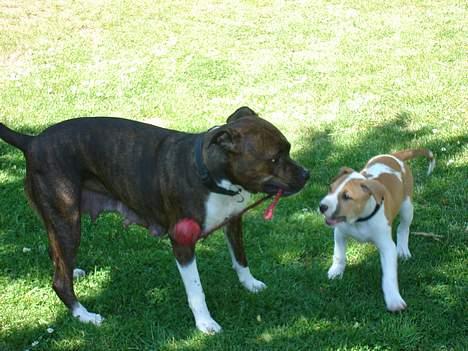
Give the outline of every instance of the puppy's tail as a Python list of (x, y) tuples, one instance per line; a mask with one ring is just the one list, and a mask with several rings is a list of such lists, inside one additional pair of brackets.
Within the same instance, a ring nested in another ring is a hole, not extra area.
[(31, 141), (33, 137), (28, 135), (22, 134), (14, 131), (5, 126), (4, 124), (0, 123), (0, 138), (4, 140), (6, 142), (18, 148), (24, 152), (26, 149), (30, 141)]
[(392, 155), (403, 161), (405, 161), (418, 157), (424, 157), (429, 161), (429, 165), (427, 173), (427, 175), (430, 175), (435, 167), (435, 158), (433, 154), (429, 149), (422, 148), (420, 149), (412, 149), (404, 150), (397, 152), (393, 153)]

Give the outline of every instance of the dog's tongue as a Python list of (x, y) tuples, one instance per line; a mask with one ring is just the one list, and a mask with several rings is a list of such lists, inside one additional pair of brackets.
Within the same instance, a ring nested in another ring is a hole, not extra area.
[(283, 189), (279, 189), (272, 202), (265, 211), (264, 214), (264, 219), (266, 220), (270, 220), (274, 217), (273, 216), (274, 209), (283, 193)]
[(326, 224), (330, 226), (334, 226), (341, 222), (341, 221), (336, 219), (326, 218), (325, 220)]

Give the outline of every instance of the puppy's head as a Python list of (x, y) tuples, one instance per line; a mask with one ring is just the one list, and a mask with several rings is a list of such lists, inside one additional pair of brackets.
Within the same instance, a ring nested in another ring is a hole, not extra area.
[[(309, 171), (304, 168), (290, 158), (290, 144), (281, 132), (270, 123), (258, 116), (254, 111), (247, 107), (242, 107), (229, 116), (226, 124), (209, 132), (207, 150), (205, 159), (209, 169), (217, 168), (228, 180), (243, 187), (250, 192), (264, 192), (270, 194), (274, 194), (281, 189), (285, 195), (291, 195), (302, 189), (309, 178)], [(218, 169), (220, 164), (223, 169)]]
[(375, 180), (365, 178), (364, 176), (350, 168), (342, 168), (339, 173), (332, 181), (328, 194), (321, 200), (319, 210), (325, 217), (326, 224), (333, 226), (343, 222), (354, 223), (358, 219), (366, 216), (372, 212), (376, 205), (382, 202), (384, 194), (384, 188), (380, 183)]

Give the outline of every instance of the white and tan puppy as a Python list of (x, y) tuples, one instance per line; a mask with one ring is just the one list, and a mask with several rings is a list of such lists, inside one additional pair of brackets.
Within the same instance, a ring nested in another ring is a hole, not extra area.
[[(432, 172), (435, 162), (432, 152), (426, 149), (415, 149), (402, 151), (387, 155), (378, 155), (369, 160), (363, 170), (359, 172), (349, 168), (342, 168), (337, 177), (333, 180), (328, 194), (320, 201), (320, 211), (325, 217), (326, 224), (334, 228), (334, 248), (333, 263), (328, 272), (329, 279), (341, 277), (344, 271), (346, 263), (346, 239), (350, 236), (362, 242), (373, 242), (379, 250), (383, 276), (381, 282), (387, 309), (391, 311), (400, 311), (406, 308), (406, 304), (399, 292), (397, 276), (397, 256), (404, 259), (411, 257), (408, 245), (409, 228), (413, 218), (413, 207), (412, 202), (413, 180), (411, 169), (403, 162), (421, 155), (425, 157), (430, 161), (428, 175)], [(398, 213), (400, 213), (400, 223), (397, 229), (397, 245), (392, 239), (392, 223)]]

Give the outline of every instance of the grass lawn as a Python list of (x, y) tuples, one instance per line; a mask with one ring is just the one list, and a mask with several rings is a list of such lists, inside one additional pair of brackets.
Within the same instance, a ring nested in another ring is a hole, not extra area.
[[(168, 241), (155, 239), (136, 225), (124, 230), (121, 218), (110, 213), (99, 218), (95, 226), (84, 216), (79, 266), (90, 274), (76, 283), (76, 292), (85, 306), (107, 318), (100, 328), (83, 324), (72, 318), (51, 288), (52, 265), (47, 254), (47, 242), (44, 227), (27, 204), (22, 185), (26, 164), (21, 152), (0, 141), (0, 350), (468, 350), (467, 205), (468, 174), (467, 59), (467, 6), (461, 1), (240, 1), (144, 1), (110, 0), (90, 1), (0, 0), (0, 121), (23, 132), (36, 133), (56, 122), (75, 117), (105, 115), (152, 121), (158, 125), (194, 132), (219, 124), (239, 106), (248, 105), (282, 130), (293, 145), (293, 156), (312, 171), (311, 181), (299, 195), (280, 201), (273, 222), (263, 222), (261, 207), (246, 215), (246, 248), (253, 274), (269, 286), (257, 296), (243, 289), (231, 268), (222, 233), (216, 233), (197, 247), (198, 266), (210, 311), (224, 331), (213, 337), (197, 332)], [(401, 314), (386, 313), (380, 285), (381, 274), (378, 253), (372, 245), (349, 244), (348, 267), (342, 280), (329, 281), (326, 274), (332, 258), (333, 238), (316, 209), (332, 177), (342, 165), (359, 169), (373, 155), (414, 147), (429, 147), (438, 158), (434, 174), (426, 177), (427, 162), (421, 159), (410, 162), (415, 176), (415, 216), (411, 231), (441, 234), (442, 240), (410, 235), (411, 260), (399, 263), (399, 289), (409, 308)]]

